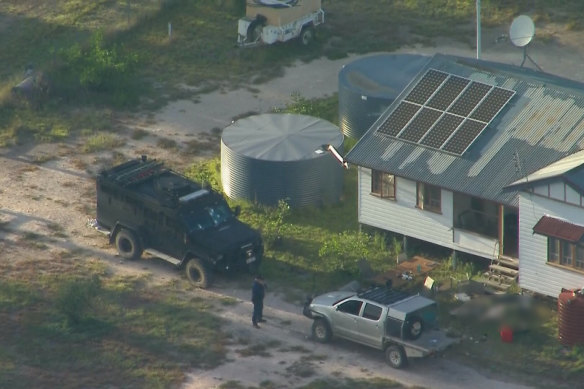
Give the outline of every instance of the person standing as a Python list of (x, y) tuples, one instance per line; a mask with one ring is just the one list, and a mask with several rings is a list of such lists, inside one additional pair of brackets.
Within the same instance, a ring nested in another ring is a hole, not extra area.
[(252, 298), (253, 308), (252, 323), (255, 328), (259, 328), (261, 327), (257, 324), (265, 321), (263, 318), (263, 302), (265, 294), (266, 285), (262, 276), (261, 275), (257, 275), (254, 280), (252, 287)]

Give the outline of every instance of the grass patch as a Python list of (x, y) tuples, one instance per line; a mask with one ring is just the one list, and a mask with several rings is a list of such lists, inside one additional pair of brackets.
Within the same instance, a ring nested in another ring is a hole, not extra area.
[[(73, 278), (58, 276), (45, 280), (44, 285), (38, 282), (26, 283), (6, 280), (0, 284), (0, 337), (2, 344), (0, 355), (0, 386), (15, 388), (46, 387), (107, 387), (112, 386), (130, 388), (179, 386), (184, 380), (184, 371), (195, 367), (208, 368), (220, 364), (225, 358), (224, 341), (225, 335), (220, 332), (221, 320), (211, 314), (207, 302), (196, 300), (187, 300), (166, 292), (141, 286), (140, 282), (127, 281), (133, 287), (119, 288), (119, 281), (101, 277), (97, 285), (90, 277)], [(32, 369), (36, 374), (27, 374)]]
[(404, 389), (408, 388), (411, 389), (424, 389), (417, 386), (405, 386), (392, 380), (380, 378), (373, 378), (371, 379), (360, 379), (356, 380), (352, 379), (321, 379), (313, 381), (306, 385), (300, 387), (297, 389), (383, 389), (387, 388)]
[(125, 143), (123, 139), (117, 136), (110, 133), (104, 132), (99, 132), (87, 138), (85, 142), (81, 147), (82, 151), (88, 153), (105, 150), (111, 150), (117, 147), (121, 147)]
[(163, 149), (176, 149), (178, 146), (176, 141), (172, 139), (166, 138), (160, 138), (157, 142), (157, 146)]

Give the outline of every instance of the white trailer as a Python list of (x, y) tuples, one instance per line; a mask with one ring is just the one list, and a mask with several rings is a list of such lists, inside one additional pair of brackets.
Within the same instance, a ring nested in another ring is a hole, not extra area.
[(324, 12), (321, 6), (321, 0), (248, 0), (246, 7), (246, 16), (240, 19), (238, 23), (238, 34), (237, 45), (243, 47), (255, 46), (262, 44), (272, 44), (278, 42), (284, 42), (298, 37), (303, 45), (307, 45), (314, 39), (314, 28), (324, 22)]

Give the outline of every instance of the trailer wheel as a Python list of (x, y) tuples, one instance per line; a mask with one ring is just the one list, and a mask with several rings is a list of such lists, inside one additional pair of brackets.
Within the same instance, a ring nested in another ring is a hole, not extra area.
[(247, 41), (253, 43), (258, 42), (260, 41), (264, 25), (264, 24), (263, 20), (259, 19), (255, 19), (249, 26), (247, 32)]
[(324, 318), (318, 318), (314, 320), (312, 327), (312, 334), (315, 340), (321, 343), (325, 343), (329, 342), (332, 336), (332, 332), (328, 323)]
[(187, 263), (185, 267), (186, 274), (191, 283), (196, 287), (204, 289), (208, 287), (211, 283), (212, 276), (210, 271), (204, 263), (200, 259), (196, 258), (191, 258)]
[(423, 329), (423, 322), (421, 318), (415, 316), (408, 319), (404, 324), (404, 335), (407, 339), (414, 340), (418, 339), (422, 335)]
[(126, 229), (122, 229), (116, 234), (115, 241), (116, 247), (120, 256), (126, 259), (131, 260), (135, 260), (140, 258), (142, 254), (143, 250), (142, 246), (135, 233), (130, 230)]
[(386, 361), (387, 363), (394, 368), (399, 369), (407, 365), (407, 357), (404, 348), (398, 345), (390, 345), (385, 349)]
[(302, 28), (299, 38), (300, 42), (303, 46), (307, 46), (311, 44), (314, 39), (314, 28), (309, 26), (306, 26)]

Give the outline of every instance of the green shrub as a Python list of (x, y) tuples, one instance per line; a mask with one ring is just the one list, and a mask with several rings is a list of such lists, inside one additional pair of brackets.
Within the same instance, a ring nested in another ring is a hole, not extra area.
[(367, 234), (361, 232), (345, 231), (339, 234), (334, 235), (329, 239), (323, 242), (318, 254), (325, 264), (326, 268), (330, 271), (339, 270), (354, 273), (358, 272), (358, 261), (368, 256), (369, 252), (370, 238)]
[(101, 283), (98, 277), (94, 277), (90, 279), (77, 279), (69, 280), (60, 285), (57, 293), (56, 304), (57, 310), (65, 316), (67, 325), (71, 327), (75, 327), (82, 323), (88, 316), (88, 311), (94, 307), (94, 303), (98, 297), (101, 287)]
[(54, 86), (57, 94), (69, 100), (76, 99), (84, 92), (97, 96), (101, 96), (111, 104), (122, 107), (137, 102), (138, 98), (134, 76), (138, 59), (137, 55), (124, 50), (123, 46), (114, 45), (106, 48), (102, 31), (98, 31), (92, 37), (88, 46), (84, 47), (77, 44), (58, 52), (58, 56), (61, 62), (53, 71), (52, 77), (55, 81)]
[(213, 158), (215, 159), (199, 162), (194, 164), (185, 170), (184, 175), (204, 185), (207, 184), (211, 186), (214, 189), (222, 192), (222, 188), (220, 174), (220, 158)]
[(284, 200), (279, 200), (277, 207), (266, 208), (265, 219), (262, 230), (262, 235), (266, 244), (270, 246), (276, 244), (282, 240), (281, 231), (285, 224), (285, 220), (290, 214), (291, 210), (289, 204)]

